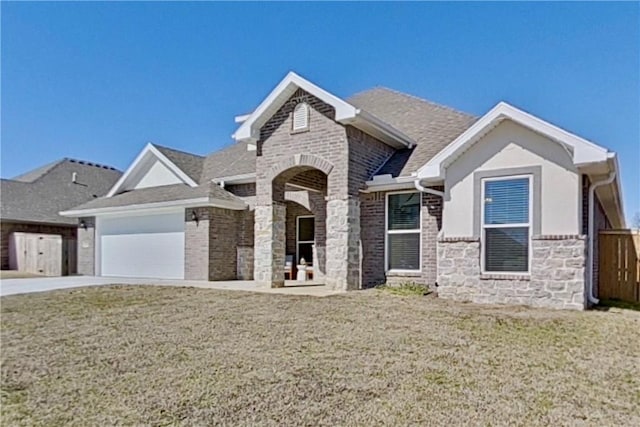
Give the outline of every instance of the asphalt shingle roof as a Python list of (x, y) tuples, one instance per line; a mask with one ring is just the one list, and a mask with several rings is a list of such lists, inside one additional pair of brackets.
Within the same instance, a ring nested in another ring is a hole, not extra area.
[(210, 181), (211, 179), (239, 175), (254, 173), (256, 172), (256, 151), (248, 151), (246, 142), (234, 143), (222, 149), (210, 154), (205, 158), (202, 175), (200, 181), (202, 183)]
[(154, 144), (151, 144), (157, 149), (187, 175), (196, 182), (198, 182), (200, 178), (205, 158), (202, 156), (197, 155)]
[(349, 103), (370, 113), (401, 131), (416, 141), (416, 147), (411, 150), (398, 150), (386, 164), (376, 174), (390, 174), (395, 177), (409, 175), (417, 170), (475, 122), (477, 117), (441, 105), (390, 89), (382, 87), (378, 87), (357, 94), (347, 99)]
[(218, 185), (213, 183), (209, 183), (195, 187), (191, 187), (185, 184), (176, 184), (154, 187), (139, 189), (128, 191), (109, 197), (104, 197), (90, 201), (82, 205), (73, 208), (73, 210), (79, 210), (127, 206), (172, 201), (186, 200), (207, 197), (211, 200), (242, 201), (241, 199), (226, 191)]
[[(13, 179), (1, 179), (0, 184), (0, 218), (4, 221), (13, 221), (36, 222), (54, 224), (77, 224), (76, 219), (59, 216), (58, 212), (69, 209), (94, 198), (106, 194), (109, 190), (121, 176), (121, 172), (113, 168), (88, 162), (71, 159), (63, 159), (21, 175)], [(78, 182), (72, 183), (72, 176), (75, 171)]]

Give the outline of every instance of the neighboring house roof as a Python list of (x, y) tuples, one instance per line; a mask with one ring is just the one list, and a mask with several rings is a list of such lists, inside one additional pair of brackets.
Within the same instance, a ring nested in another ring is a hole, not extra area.
[(127, 191), (110, 197), (105, 197), (93, 200), (62, 213), (69, 216), (79, 216), (123, 210), (117, 208), (126, 208), (126, 210), (135, 210), (137, 206), (141, 208), (167, 207), (173, 205), (186, 206), (190, 201), (193, 206), (216, 206), (231, 209), (244, 209), (247, 205), (243, 200), (226, 191), (213, 182), (195, 187), (191, 187), (185, 184), (175, 184)]
[[(4, 221), (33, 222), (53, 224), (62, 224), (75, 225), (76, 220), (58, 215), (59, 211), (64, 210), (105, 194), (118, 179), (122, 172), (111, 167), (89, 162), (66, 158), (38, 168), (23, 174), (13, 179), (1, 179), (0, 184), (0, 193), (2, 200), (0, 211), (0, 218)], [(76, 183), (72, 181), (74, 172), (76, 176)]]
[(351, 104), (366, 110), (380, 119), (396, 127), (413, 139), (417, 143), (414, 149), (398, 150), (377, 173), (379, 175), (390, 174), (394, 177), (411, 175), (473, 124), (477, 119), (476, 117), (417, 97), (382, 87), (378, 87), (357, 94), (347, 99)]
[(169, 159), (173, 163), (192, 179), (197, 182), (199, 181), (201, 175), (205, 157), (166, 147), (156, 144), (151, 144)]

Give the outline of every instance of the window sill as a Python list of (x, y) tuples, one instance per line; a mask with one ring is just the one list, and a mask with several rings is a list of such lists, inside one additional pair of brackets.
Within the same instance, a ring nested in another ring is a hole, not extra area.
[(292, 130), (290, 131), (290, 135), (298, 134), (303, 133), (309, 132), (311, 128), (307, 127), (303, 129)]
[(529, 273), (515, 274), (507, 274), (485, 273), (480, 274), (480, 280), (501, 280), (524, 281), (530, 281), (531, 277)]
[(390, 270), (385, 273), (389, 277), (421, 277), (421, 272), (416, 270)]

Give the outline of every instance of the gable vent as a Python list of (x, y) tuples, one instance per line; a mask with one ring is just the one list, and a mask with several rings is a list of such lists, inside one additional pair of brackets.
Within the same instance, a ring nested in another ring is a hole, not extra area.
[(309, 125), (309, 107), (307, 103), (301, 102), (295, 106), (293, 113), (292, 127), (292, 131), (299, 131), (308, 129)]

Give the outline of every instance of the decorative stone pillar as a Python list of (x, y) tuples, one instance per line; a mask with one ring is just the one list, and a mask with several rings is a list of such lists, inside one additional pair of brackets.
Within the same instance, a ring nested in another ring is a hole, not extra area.
[(255, 229), (254, 233), (255, 245), (254, 249), (255, 253), (254, 258), (254, 279), (258, 287), (280, 287), (284, 286), (284, 268), (286, 247), (285, 243), (286, 237), (285, 225), (286, 217), (286, 206), (282, 203), (274, 202), (269, 205), (259, 205), (255, 207)]
[(326, 285), (335, 290), (354, 290), (360, 288), (360, 203), (359, 199), (350, 196), (346, 198), (330, 198), (327, 202), (326, 237), (326, 274), (325, 281)]

